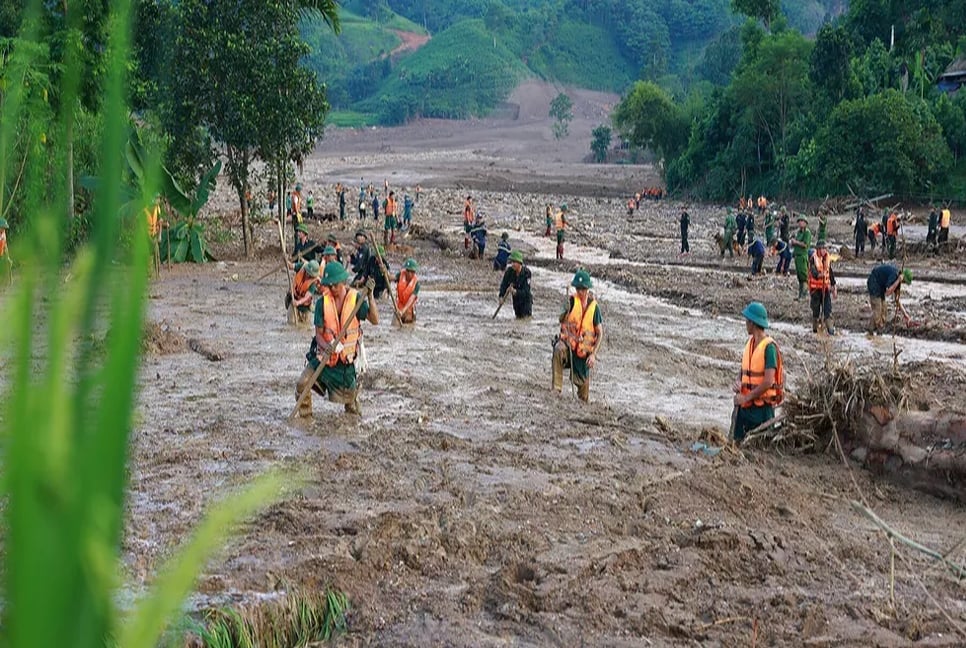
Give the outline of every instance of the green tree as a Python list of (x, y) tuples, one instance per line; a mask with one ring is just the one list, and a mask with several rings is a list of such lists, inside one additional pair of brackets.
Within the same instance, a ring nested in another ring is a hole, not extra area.
[(828, 98), (835, 103), (847, 98), (852, 98), (858, 92), (858, 85), (850, 64), (854, 49), (852, 41), (847, 31), (841, 26), (834, 27), (827, 23), (819, 29), (810, 59), (809, 77), (814, 86), (823, 90)]
[(553, 129), (554, 137), (559, 140), (568, 135), (569, 125), (573, 118), (573, 102), (566, 93), (560, 92), (551, 102), (549, 112), (549, 116), (554, 119)]
[(591, 149), (594, 154), (596, 162), (601, 163), (606, 161), (612, 138), (612, 131), (609, 126), (602, 124), (592, 130), (592, 136)]
[(939, 125), (926, 104), (917, 98), (910, 99), (893, 88), (880, 94), (841, 103), (834, 109), (827, 122), (816, 135), (816, 168), (827, 191), (839, 193), (847, 191), (849, 187), (858, 192), (871, 193), (890, 191), (900, 194), (918, 194), (935, 182), (943, 179), (951, 164), (951, 155)]
[(667, 93), (655, 83), (647, 81), (638, 81), (629, 93), (616, 108), (613, 117), (616, 130), (631, 143), (642, 148), (650, 148), (666, 159), (676, 156), (687, 142), (688, 132), (688, 123), (681, 109), (675, 105)]
[(172, 78), (169, 92), (172, 109), (167, 112), (168, 128), (180, 142), (180, 151), (194, 151), (199, 125), (222, 148), (226, 161), (225, 170), (238, 197), (242, 219), (245, 255), (253, 254), (246, 196), (250, 189), (252, 163), (257, 159), (276, 164), (287, 163), (311, 147), (320, 136), (327, 108), (324, 87), (318, 84), (314, 74), (300, 69), (301, 58), (309, 51), (298, 31), (299, 16), (306, 10), (317, 10), (334, 29), (340, 28), (334, 0), (321, 0), (299, 3), (289, 0), (240, 0), (232, 3), (185, 0), (179, 3), (179, 33), (175, 44), (174, 69), (194, 70), (194, 74), (182, 74)]
[(732, 0), (731, 5), (734, 11), (762, 21), (766, 29), (770, 31), (772, 21), (781, 14), (781, 5), (780, 0)]

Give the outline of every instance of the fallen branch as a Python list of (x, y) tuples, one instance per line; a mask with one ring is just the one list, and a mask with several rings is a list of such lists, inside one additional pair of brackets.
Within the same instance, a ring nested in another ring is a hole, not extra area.
[(891, 539), (895, 539), (905, 545), (929, 556), (941, 562), (955, 575), (960, 578), (966, 577), (966, 567), (958, 565), (949, 561), (944, 555), (909, 538), (901, 534), (886, 523), (874, 512), (859, 502), (851, 499), (850, 503), (853, 508), (867, 517), (883, 530)]

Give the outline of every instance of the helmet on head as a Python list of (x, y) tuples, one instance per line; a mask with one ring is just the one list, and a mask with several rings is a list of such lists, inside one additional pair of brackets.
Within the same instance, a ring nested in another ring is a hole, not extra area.
[(742, 317), (763, 329), (765, 329), (769, 327), (767, 312), (763, 304), (756, 301), (748, 304), (742, 312)]
[(578, 288), (586, 288), (588, 289), (593, 287), (593, 283), (589, 272), (584, 269), (577, 270), (571, 283), (571, 286)]

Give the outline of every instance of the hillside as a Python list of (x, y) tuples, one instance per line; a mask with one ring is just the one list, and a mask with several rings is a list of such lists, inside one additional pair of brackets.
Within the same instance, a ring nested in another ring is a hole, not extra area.
[[(744, 18), (732, 13), (730, 0), (565, 0), (559, 3), (548, 0), (353, 0), (342, 5), (343, 32), (336, 37), (321, 23), (306, 21), (302, 33), (314, 51), (305, 61), (327, 85), (336, 125), (399, 124), (415, 117), (460, 118), (485, 115), (505, 99), (520, 78), (529, 76), (569, 86), (620, 93), (639, 77), (654, 80), (681, 96), (700, 83), (722, 84), (732, 69), (724, 61), (737, 60), (735, 30)], [(790, 25), (807, 34), (815, 31), (824, 20), (845, 10), (847, 0), (811, 0), (782, 3)], [(402, 47), (404, 37), (418, 44)]]

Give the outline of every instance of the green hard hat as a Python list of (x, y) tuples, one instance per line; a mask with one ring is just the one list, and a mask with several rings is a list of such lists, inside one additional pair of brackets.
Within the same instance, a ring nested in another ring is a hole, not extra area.
[(808, 220), (806, 216), (804, 214), (800, 214), (797, 218), (796, 220), (799, 222), (805, 222), (806, 226), (808, 224)]
[(305, 268), (306, 272), (309, 276), (317, 278), (320, 273), (320, 266), (319, 262), (315, 260), (312, 260), (306, 263)]
[(337, 253), (334, 247), (330, 245), (327, 245), (324, 249), (322, 253), (323, 256), (335, 256), (338, 254)]
[(587, 270), (581, 269), (577, 270), (571, 283), (571, 286), (578, 288), (593, 288), (593, 283), (590, 274)]
[(322, 275), (321, 282), (323, 286), (330, 286), (345, 282), (349, 279), (349, 273), (342, 264), (336, 261), (331, 261), (326, 264)]
[(418, 270), (418, 263), (412, 258), (408, 258), (404, 263), (403, 268), (406, 270), (414, 271), (414, 272)]
[(902, 269), (902, 279), (904, 284), (911, 284), (913, 279), (913, 272), (909, 269)]
[(759, 302), (750, 302), (741, 313), (745, 318), (763, 329), (765, 329), (769, 327), (767, 312), (763, 304)]
[(815, 245), (816, 249), (822, 249), (827, 247), (826, 240), (824, 239), (819, 239)]
[(356, 238), (357, 237), (361, 237), (360, 236), (365, 238), (367, 236), (365, 230), (361, 229), (358, 229), (355, 233)]
[(296, 227), (296, 231), (308, 234), (309, 232), (308, 226), (304, 223), (299, 223)]
[(562, 203), (560, 209), (563, 211), (568, 211), (568, 204), (566, 203)]
[(0, 218), (0, 229), (5, 229), (9, 227), (7, 220), (3, 218)]
[(523, 264), (524, 260), (523, 253), (519, 250), (513, 250), (509, 256), (509, 261), (518, 263)]
[(338, 240), (335, 234), (330, 232), (327, 236), (326, 240), (334, 243)]

